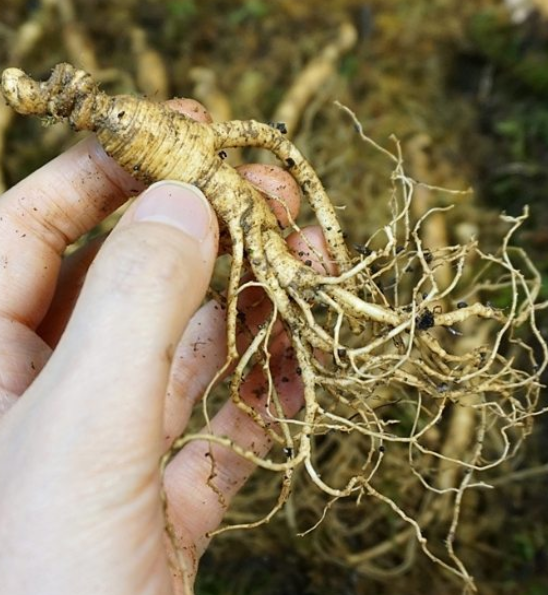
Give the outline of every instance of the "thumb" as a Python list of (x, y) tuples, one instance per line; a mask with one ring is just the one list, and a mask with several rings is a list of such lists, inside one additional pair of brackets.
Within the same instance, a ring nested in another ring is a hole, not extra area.
[(217, 253), (218, 229), (212, 209), (203, 194), (193, 186), (177, 182), (165, 181), (153, 185), (141, 195), (126, 213), (99, 252), (88, 272), (85, 283), (69, 324), (50, 361), (30, 390), (47, 396), (49, 411), (55, 419), (55, 434), (71, 430), (70, 435), (92, 436), (84, 448), (94, 461), (100, 456), (107, 465), (110, 452), (118, 464), (123, 462), (125, 452), (134, 461), (156, 466), (162, 443), (163, 406), (172, 355), (187, 323), (202, 301), (208, 286)]

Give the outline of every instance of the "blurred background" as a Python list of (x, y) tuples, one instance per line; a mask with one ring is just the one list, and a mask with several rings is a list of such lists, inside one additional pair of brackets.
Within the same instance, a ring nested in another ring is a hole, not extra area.
[[(174, 96), (194, 97), (206, 105), (215, 119), (251, 119), (287, 122), (290, 136), (315, 166), (334, 203), (346, 207), (339, 212), (350, 241), (360, 244), (388, 220), (390, 162), (358, 140), (351, 119), (333, 104), (336, 99), (354, 111), (366, 135), (393, 151), (392, 134), (401, 141), (407, 173), (421, 182), (456, 189), (474, 188), (474, 194), (462, 197), (447, 235), (459, 242), (459, 233), (496, 233), (500, 210), (517, 216), (529, 204), (532, 215), (519, 234), (518, 243), (528, 250), (543, 276), (543, 300), (548, 298), (548, 8), (547, 0), (333, 0), (323, 3), (307, 0), (2, 0), (0, 15), (0, 67), (19, 66), (38, 78), (47, 78), (52, 65), (65, 60), (92, 73), (108, 93), (138, 93), (159, 101)], [(391, 525), (387, 516), (375, 523), (365, 505), (349, 507), (330, 524), (327, 517), (318, 536), (297, 537), (290, 516), (307, 508), (301, 501), (266, 525), (249, 532), (228, 532), (215, 539), (202, 564), (197, 594), (281, 595), (368, 594), (457, 594), (462, 588), (417, 551), (410, 555), (408, 544), (392, 545), (386, 555), (372, 551), (376, 543), (390, 543)], [(548, 474), (548, 423), (541, 417), (527, 446), (491, 482), (497, 486), (465, 501), (459, 549), (482, 594), (545, 595), (548, 591)], [(16, 116), (3, 103), (0, 107), (0, 188), (9, 187), (76, 141), (70, 129)], [(269, 481), (254, 480), (237, 502), (233, 516), (256, 510), (265, 498), (275, 501)], [(370, 541), (353, 536), (343, 542), (335, 534), (367, 515), (373, 520), (362, 526)], [(266, 158), (261, 153), (245, 151), (228, 155), (232, 163)], [(424, 199), (430, 207), (448, 200), (433, 193)], [(444, 539), (434, 523), (428, 533), (429, 540)], [(548, 335), (545, 319), (540, 330)], [(344, 465), (344, 451), (336, 459)]]

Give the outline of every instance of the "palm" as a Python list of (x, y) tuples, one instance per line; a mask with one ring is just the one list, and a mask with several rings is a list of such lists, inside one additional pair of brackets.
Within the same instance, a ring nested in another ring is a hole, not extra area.
[[(1, 359), (0, 378), (0, 527), (2, 594), (35, 593), (185, 593), (191, 591), (198, 560), (208, 543), (208, 533), (219, 525), (228, 502), (252, 471), (252, 466), (227, 449), (216, 452), (219, 479), (214, 490), (207, 481), (211, 471), (205, 442), (192, 442), (179, 453), (167, 469), (164, 487), (178, 551), (176, 563), (183, 568), (172, 581), (175, 553), (166, 553), (158, 462), (165, 449), (184, 428), (204, 389), (225, 361), (223, 314), (213, 303), (204, 305), (193, 317), (210, 279), (200, 259), (179, 258), (181, 235), (163, 225), (148, 224), (145, 243), (137, 226), (122, 225), (96, 257), (99, 242), (63, 261), (64, 248), (125, 201), (127, 195), (136, 191), (136, 182), (103, 155), (93, 139), (88, 139), (3, 195), (0, 199), (0, 338)], [(211, 430), (265, 454), (271, 444), (260, 428), (229, 401), (212, 421)], [(289, 411), (297, 411), (301, 400), (295, 382), (284, 397)], [(123, 236), (133, 249), (122, 258), (108, 257)], [(127, 272), (136, 268), (149, 285), (136, 291)], [(173, 257), (159, 267), (156, 255), (172, 244)], [(255, 301), (244, 297), (241, 305), (250, 315)], [(259, 309), (247, 318), (259, 324), (264, 314)], [(166, 282), (169, 270), (170, 281), (164, 295), (156, 289)], [(253, 392), (253, 383), (246, 383), (242, 396)], [(185, 285), (191, 278), (192, 296), (180, 302), (189, 292)], [(278, 357), (285, 347), (283, 336), (279, 341)], [(43, 190), (54, 186), (54, 196)]]

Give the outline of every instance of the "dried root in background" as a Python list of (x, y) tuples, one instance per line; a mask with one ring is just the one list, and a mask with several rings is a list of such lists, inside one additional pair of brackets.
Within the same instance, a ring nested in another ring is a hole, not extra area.
[[(282, 477), (279, 500), (265, 519), (239, 525), (253, 527), (271, 518), (288, 500), (297, 474), (307, 493), (327, 494), (324, 515), (341, 499), (374, 499), (394, 515), (398, 531), (393, 539), (352, 555), (355, 563), (366, 565), (381, 549), (388, 550), (399, 543), (417, 544), (427, 556), (464, 582), (467, 591), (476, 589), (454, 546), (463, 497), (469, 489), (486, 489), (480, 475), (514, 456), (532, 426), (532, 418), (539, 413), (539, 376), (546, 363), (547, 349), (535, 323), (540, 279), (527, 255), (511, 246), (512, 236), (526, 217), (502, 217), (507, 229), (497, 252), (485, 252), (474, 237), (459, 245), (427, 245), (421, 231), (445, 209), (430, 208), (412, 224), (411, 211), (415, 192), (424, 189), (405, 174), (398, 144), (394, 154), (378, 147), (393, 164), (392, 221), (349, 254), (334, 208), (312, 168), (278, 128), (253, 121), (200, 124), (141, 98), (108, 96), (100, 92), (90, 76), (65, 64), (57, 66), (48, 82), (38, 84), (16, 69), (5, 70), (1, 84), (8, 103), (21, 113), (69, 121), (74, 128), (93, 130), (108, 152), (127, 169), (147, 182), (168, 177), (196, 184), (207, 195), (232, 241), (232, 262), (226, 289), (228, 358), (224, 370), (235, 365), (230, 382), (230, 398), (259, 423), (278, 446), (267, 459), (243, 449), (226, 438), (207, 433), (185, 435), (176, 441), (164, 464), (189, 441), (201, 440), (236, 451), (239, 455)], [(315, 263), (298, 261), (287, 249), (283, 233), (261, 195), (223, 160), (225, 148), (253, 146), (270, 150), (292, 174), (315, 213), (329, 248), (329, 261), (314, 253)], [(304, 393), (304, 410), (294, 419), (286, 418), (269, 364), (272, 327), (279, 317), (290, 339)], [(237, 352), (237, 300), (244, 274), (250, 272), (272, 303), (272, 314), (243, 354)], [(254, 365), (260, 363), (267, 379), (261, 397), (266, 416), (240, 398), (240, 388)], [(434, 520), (446, 518), (449, 522), (444, 556), (433, 553), (424, 531)], [(418, 482), (424, 491), (420, 513), (410, 517), (406, 497)], [(443, 434), (457, 416), (466, 416), (467, 435), (444, 440)], [(324, 470), (323, 462), (344, 442), (344, 459)], [(323, 520), (323, 513), (303, 528), (304, 515), (295, 515), (295, 524), (303, 531), (313, 530)], [(367, 532), (368, 517), (356, 530), (358, 536)], [(383, 467), (390, 462), (390, 482), (383, 478)], [(355, 118), (353, 123), (363, 140), (370, 143)], [(209, 391), (204, 397), (204, 414), (208, 420)]]

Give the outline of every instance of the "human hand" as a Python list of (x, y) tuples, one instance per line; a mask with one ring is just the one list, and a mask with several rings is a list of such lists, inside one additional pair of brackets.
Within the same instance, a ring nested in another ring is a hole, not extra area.
[[(205, 294), (217, 252), (217, 224), (208, 204), (188, 187), (166, 183), (155, 184), (132, 205), (96, 255), (97, 242), (65, 260), (61, 258), (66, 247), (142, 188), (104, 154), (92, 137), (61, 156), (0, 197), (0, 447), (0, 591), (1, 595), (84, 593), (188, 593), (192, 588), (198, 561), (209, 541), (208, 533), (218, 527), (228, 503), (252, 471), (252, 465), (228, 450), (216, 449), (216, 491), (207, 482), (212, 467), (206, 456), (208, 444), (193, 441), (169, 465), (164, 479), (171, 519), (185, 567), (182, 574), (175, 574), (165, 542), (158, 461), (169, 443), (184, 430), (196, 401), (225, 360), (223, 311), (212, 301), (196, 312)], [(229, 401), (212, 421), (212, 430), (264, 455), (271, 445), (261, 428)], [(291, 379), (279, 388), (288, 415), (297, 411), (302, 401), (293, 362), (282, 356), (287, 342), (281, 332), (271, 362), (277, 376)], [(264, 315), (252, 294), (241, 300), (251, 326), (259, 324)], [(290, 177), (279, 193), (291, 202), (292, 181)], [(271, 184), (263, 169), (243, 171), (249, 177), (256, 175)], [(310, 231), (311, 241), (321, 243), (314, 230)], [(242, 390), (253, 392), (253, 379)]]

